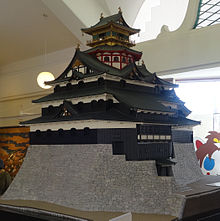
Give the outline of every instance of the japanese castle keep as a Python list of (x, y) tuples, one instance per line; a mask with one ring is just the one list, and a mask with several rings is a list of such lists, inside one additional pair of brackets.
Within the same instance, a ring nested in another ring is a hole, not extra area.
[(128, 212), (169, 215), (181, 218), (201, 213), (199, 209), (189, 210), (191, 202), (199, 203), (191, 197), (189, 202), (184, 190), (187, 184), (198, 181), (202, 176), (193, 148), (192, 133), (192, 127), (200, 123), (186, 118), (190, 112), (176, 95), (174, 89), (176, 85), (159, 78), (155, 73), (150, 73), (141, 58), (142, 53), (131, 48), (136, 45), (129, 37), (141, 30), (132, 28), (125, 22), (120, 9), (117, 14), (107, 17), (101, 16), (99, 22), (89, 28), (83, 28), (82, 32), (93, 37), (86, 44), (92, 48), (82, 51), (77, 47), (73, 58), (62, 74), (52, 81), (45, 83), (54, 87), (53, 93), (32, 102), (42, 104), (41, 116), (21, 123), (30, 127), (30, 146), (23, 164), (15, 179), (2, 198), (10, 201), (12, 199), (42, 201), (70, 208), (87, 211)]
[[(112, 148), (113, 154), (120, 155), (125, 155), (126, 160), (155, 160), (159, 163), (165, 162), (166, 165), (171, 163), (170, 159), (174, 157), (173, 143), (172, 138), (172, 126), (192, 126), (199, 123), (185, 118), (191, 112), (185, 107), (183, 102), (177, 97), (173, 89), (177, 86), (161, 79), (154, 73), (150, 73), (141, 59), (142, 53), (131, 49), (135, 44), (128, 37), (139, 32), (139, 29), (134, 29), (128, 26), (123, 17), (120, 10), (119, 13), (105, 18), (101, 15), (100, 22), (89, 28), (82, 29), (83, 32), (92, 36), (92, 40), (87, 42), (87, 45), (93, 48), (83, 52), (77, 47), (74, 57), (68, 66), (58, 78), (45, 84), (54, 86), (54, 92), (48, 96), (32, 101), (35, 103), (43, 103), (42, 117), (25, 122), (26, 125), (31, 125), (31, 144), (112, 144)], [(192, 142), (192, 136), (191, 132), (185, 131), (185, 137), (181, 138), (188, 142)], [(174, 138), (178, 134), (173, 134)]]

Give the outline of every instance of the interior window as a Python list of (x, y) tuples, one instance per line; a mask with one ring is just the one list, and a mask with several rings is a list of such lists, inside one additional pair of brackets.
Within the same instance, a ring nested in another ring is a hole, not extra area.
[(109, 62), (109, 57), (105, 56), (107, 57), (104, 57), (104, 61), (107, 62)]
[(117, 57), (114, 57), (114, 62), (118, 62), (119, 61), (119, 57), (115, 56)]

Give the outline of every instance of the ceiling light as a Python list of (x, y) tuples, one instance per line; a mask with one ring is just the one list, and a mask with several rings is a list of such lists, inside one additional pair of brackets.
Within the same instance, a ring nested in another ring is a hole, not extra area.
[(48, 72), (43, 72), (39, 73), (39, 74), (37, 78), (37, 82), (40, 87), (44, 89), (48, 89), (52, 87), (53, 86), (47, 85), (46, 86), (45, 81), (51, 81), (55, 79), (54, 75), (52, 73)]
[[(55, 79), (55, 78), (52, 73), (44, 71), (40, 73), (39, 73), (37, 78), (37, 82), (40, 87), (44, 89), (48, 89), (52, 87), (53, 86), (47, 85), (45, 83), (45, 81), (51, 81)], [(48, 19), (47, 21), (48, 16), (47, 14), (43, 14), (44, 20), (44, 67), (46, 66), (47, 62), (47, 37), (48, 39), (47, 32), (47, 25), (48, 27), (47, 23)]]

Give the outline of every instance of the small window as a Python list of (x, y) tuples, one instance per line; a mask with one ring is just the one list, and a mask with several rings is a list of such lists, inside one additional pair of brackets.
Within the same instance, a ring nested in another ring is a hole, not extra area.
[(141, 135), (141, 139), (143, 140), (147, 140), (147, 135)]
[(117, 35), (116, 32), (112, 32), (112, 36), (116, 36)]
[(153, 140), (153, 135), (148, 135), (148, 139), (151, 140)]
[(71, 77), (72, 75), (72, 71), (69, 71), (66, 76), (67, 77)]
[(160, 140), (166, 140), (166, 136), (164, 135), (160, 135)]
[(106, 33), (102, 33), (100, 34), (99, 35), (99, 39), (101, 40), (105, 38), (106, 37)]
[(166, 140), (171, 140), (171, 135), (166, 135)]
[(61, 117), (64, 117), (71, 116), (71, 113), (65, 108), (67, 107), (64, 107), (61, 113)]
[(109, 57), (105, 56), (107, 57), (104, 57), (104, 61), (107, 62), (109, 62)]
[(159, 140), (160, 138), (160, 136), (158, 135), (154, 135), (154, 140)]
[(98, 40), (98, 35), (94, 35), (93, 38), (93, 40)]
[(119, 57), (115, 56), (117, 57), (114, 57), (114, 62), (119, 62)]
[(124, 56), (122, 59), (123, 64), (124, 63), (126, 63), (126, 58)]

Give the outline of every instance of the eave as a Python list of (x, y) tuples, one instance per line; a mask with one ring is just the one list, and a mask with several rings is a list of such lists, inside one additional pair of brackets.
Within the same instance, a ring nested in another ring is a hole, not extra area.
[(114, 27), (118, 29), (120, 29), (127, 32), (130, 35), (136, 34), (136, 33), (140, 32), (140, 29), (135, 29), (128, 26), (129, 27), (122, 26), (124, 25), (117, 24), (111, 21), (110, 22), (102, 26), (100, 26), (96, 27), (96, 25), (89, 28), (81, 29), (84, 33), (91, 35), (93, 35), (94, 32), (98, 32), (102, 30), (103, 29), (112, 29)]
[[(56, 124), (61, 123), (66, 129), (70, 129), (74, 126), (76, 127), (76, 123), (81, 127), (76, 129), (78, 129), (86, 127), (91, 124), (90, 129), (100, 128), (106, 128), (106, 123), (108, 124), (108, 128), (113, 128), (115, 127), (120, 128), (124, 128), (123, 122), (127, 125), (126, 127), (136, 127), (136, 123), (140, 124), (144, 123), (149, 124), (169, 125), (174, 126), (194, 126), (199, 124), (201, 122), (191, 120), (183, 117), (175, 117), (167, 115), (162, 117), (160, 114), (150, 114), (152, 113), (146, 114), (142, 113), (138, 114), (131, 114), (125, 113), (117, 109), (113, 108), (111, 110), (105, 111), (89, 112), (85, 113), (73, 114), (70, 116), (59, 117), (49, 116), (43, 116), (27, 121), (21, 123), (21, 124), (28, 125), (42, 124), (42, 127), (45, 123), (45, 127), (49, 122), (50, 128), (54, 128), (52, 125), (54, 124), (55, 128), (58, 130), (60, 126)], [(130, 126), (126, 123), (131, 123)], [(73, 124), (70, 122), (77, 122)], [(70, 123), (69, 126), (68, 122)], [(121, 121), (121, 126), (120, 124)]]
[(175, 113), (175, 111), (170, 109), (171, 108), (166, 107), (159, 102), (160, 99), (162, 99), (160, 96), (152, 94), (148, 94), (143, 92), (139, 92), (131, 91), (121, 88), (122, 89), (118, 88), (115, 84), (115, 87), (111, 82), (105, 83), (107, 84), (98, 86), (97, 84), (92, 84), (94, 83), (90, 84), (95, 86), (91, 86), (86, 88), (81, 88), (63, 91), (64, 92), (58, 92), (51, 94), (39, 99), (33, 101), (33, 103), (39, 103), (52, 101), (59, 100), (66, 100), (74, 98), (84, 97), (94, 95), (106, 94), (110, 94), (117, 100), (127, 105), (132, 108), (141, 109), (145, 109), (150, 111), (154, 111)]

